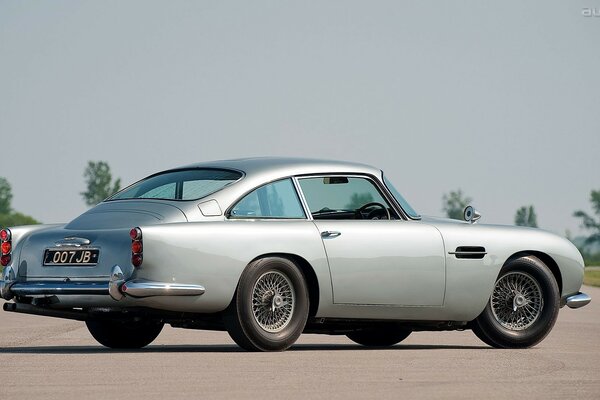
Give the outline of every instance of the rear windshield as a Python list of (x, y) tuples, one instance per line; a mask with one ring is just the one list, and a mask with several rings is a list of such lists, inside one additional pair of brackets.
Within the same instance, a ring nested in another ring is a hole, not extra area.
[(185, 170), (175, 170), (162, 173), (148, 177), (126, 188), (106, 200), (139, 199), (189, 200), (196, 200), (218, 191), (224, 187), (238, 180), (242, 177), (242, 173), (237, 171), (216, 169), (187, 169)]

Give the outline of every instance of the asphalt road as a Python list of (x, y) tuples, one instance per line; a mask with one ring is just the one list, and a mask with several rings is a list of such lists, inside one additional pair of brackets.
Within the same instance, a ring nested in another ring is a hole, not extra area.
[(551, 334), (535, 348), (524, 350), (498, 350), (487, 347), (470, 332), (416, 332), (401, 344), (387, 350), (370, 350), (359, 347), (344, 337), (317, 335), (303, 335), (295, 346), (283, 353), (249, 353), (241, 351), (225, 333), (166, 328), (152, 345), (140, 351), (111, 351), (98, 345), (81, 322), (0, 312), (0, 365), (3, 370), (0, 397), (7, 399), (88, 399), (242, 398), (255, 399), (309, 399), (316, 398), (339, 399), (367, 398), (486, 399), (494, 398), (563, 399), (600, 399), (600, 288), (583, 287), (594, 298), (591, 304), (579, 310), (562, 309), (557, 323)]

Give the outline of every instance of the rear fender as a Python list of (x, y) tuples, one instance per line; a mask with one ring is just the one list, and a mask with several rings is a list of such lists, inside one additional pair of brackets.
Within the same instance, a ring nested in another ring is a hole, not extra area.
[[(157, 281), (202, 285), (206, 290), (202, 297), (185, 299), (190, 302), (188, 311), (209, 312), (223, 311), (231, 302), (242, 272), (251, 261), (264, 254), (292, 254), (302, 258), (310, 264), (319, 283), (319, 298), (321, 304), (332, 304), (332, 292), (328, 265), (323, 245), (315, 225), (309, 221), (227, 220), (229, 221), (178, 223), (141, 227), (144, 246), (144, 260), (142, 266), (134, 271), (135, 278)], [(157, 298), (152, 300), (154, 306), (161, 308), (168, 306), (169, 299)]]

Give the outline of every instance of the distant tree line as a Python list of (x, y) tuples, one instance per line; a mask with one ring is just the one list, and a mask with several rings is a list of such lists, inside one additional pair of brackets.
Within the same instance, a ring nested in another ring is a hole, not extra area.
[(11, 185), (4, 177), (0, 177), (0, 227), (4, 227), (22, 225), (38, 224), (39, 222), (32, 217), (21, 213), (12, 209), (12, 199), (13, 197)]
[(597, 249), (600, 244), (600, 190), (592, 190), (590, 194), (590, 201), (593, 210), (597, 217), (597, 219), (581, 210), (578, 210), (574, 212), (573, 216), (581, 219), (581, 226), (585, 229), (591, 232), (591, 233), (585, 240), (580, 249), (584, 256), (588, 260), (592, 260), (596, 262), (600, 262), (600, 253)]
[(444, 194), (442, 198), (443, 205), (442, 209), (446, 214), (447, 218), (462, 220), (464, 208), (469, 205), (473, 200), (469, 197), (465, 196), (461, 189), (454, 191), (450, 191), (449, 194)]
[(80, 193), (85, 202), (88, 206), (93, 206), (101, 202), (113, 194), (120, 190), (120, 177), (113, 181), (112, 176), (108, 163), (104, 161), (88, 161), (88, 164), (84, 171), (84, 179), (86, 183), (86, 190)]
[[(86, 191), (80, 193), (88, 206), (96, 205), (111, 195), (120, 190), (120, 178), (113, 180), (109, 165), (104, 161), (89, 161), (83, 175), (86, 185)], [(38, 224), (41, 223), (32, 217), (13, 210), (11, 205), (13, 196), (11, 186), (5, 178), (0, 177), (0, 227)]]
[(520, 207), (517, 211), (514, 219), (515, 225), (520, 226), (524, 226), (538, 228), (537, 220), (537, 216), (534, 209), (533, 205), (528, 206), (524, 206)]

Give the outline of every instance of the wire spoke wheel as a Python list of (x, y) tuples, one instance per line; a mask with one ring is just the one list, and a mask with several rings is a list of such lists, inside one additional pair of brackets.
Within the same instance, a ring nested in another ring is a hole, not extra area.
[(224, 315), (223, 321), (230, 336), (239, 346), (249, 351), (282, 351), (293, 345), (305, 328), (308, 317), (310, 304), (308, 287), (303, 272), (295, 262), (287, 258), (273, 256), (256, 259), (249, 264), (242, 273), (233, 300)]
[(509, 330), (516, 331), (521, 331), (526, 329), (535, 323), (542, 313), (544, 305), (542, 291), (539, 284), (530, 274), (520, 272), (510, 272), (502, 276), (496, 283), (490, 301), (491, 309), (494, 317), (501, 326)]
[(283, 273), (276, 271), (268, 271), (260, 276), (256, 282), (252, 291), (252, 312), (255, 320), (261, 328), (267, 332), (274, 333), (279, 332), (285, 328), (292, 319), (295, 305), (295, 295), (294, 288), (290, 280)]
[(537, 257), (530, 255), (508, 260), (501, 270), (495, 283), (489, 300), (485, 308), (477, 318), (473, 320), (471, 326), (474, 333), (483, 341), (490, 346), (498, 348), (525, 348), (534, 346), (545, 338), (555, 324), (560, 306), (560, 289), (556, 278), (550, 268)]

